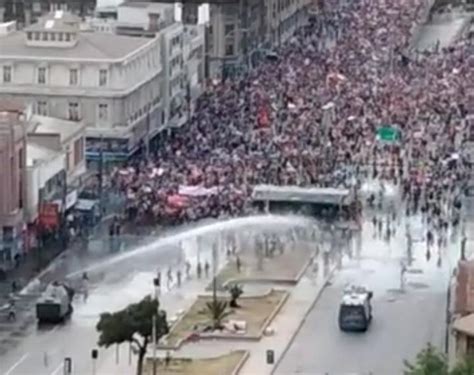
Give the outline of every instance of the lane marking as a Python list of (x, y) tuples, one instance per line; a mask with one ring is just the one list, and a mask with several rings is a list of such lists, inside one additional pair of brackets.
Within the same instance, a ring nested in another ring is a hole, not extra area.
[(15, 364), (11, 367), (10, 368), (4, 375), (8, 375), (12, 374), (15, 369), (23, 362), (24, 362), (29, 355), (29, 353), (25, 353)]
[(51, 374), (52, 375), (56, 375), (60, 373), (58, 371), (62, 370), (64, 366), (64, 363), (61, 363)]

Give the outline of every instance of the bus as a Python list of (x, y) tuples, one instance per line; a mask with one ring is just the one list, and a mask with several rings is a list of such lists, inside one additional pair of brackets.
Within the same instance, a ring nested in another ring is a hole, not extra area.
[(252, 204), (262, 212), (283, 214), (288, 213), (299, 214), (329, 221), (350, 221), (357, 222), (359, 213), (359, 202), (353, 189), (337, 188), (317, 188), (315, 187), (307, 188), (292, 186), (257, 185), (254, 188), (252, 196)]

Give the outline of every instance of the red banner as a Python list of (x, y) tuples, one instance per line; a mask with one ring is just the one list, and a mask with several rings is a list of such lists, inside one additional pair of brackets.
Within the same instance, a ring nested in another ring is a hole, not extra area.
[(262, 105), (259, 110), (258, 117), (258, 124), (260, 128), (266, 128), (270, 126), (270, 123), (268, 111), (266, 107)]
[(44, 203), (40, 205), (39, 216), (39, 223), (42, 228), (47, 229), (56, 229), (59, 225), (59, 208), (57, 204), (53, 203)]

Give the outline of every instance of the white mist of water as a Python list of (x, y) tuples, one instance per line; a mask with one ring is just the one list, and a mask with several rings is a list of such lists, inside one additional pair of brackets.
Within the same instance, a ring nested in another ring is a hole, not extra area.
[(260, 215), (254, 216), (230, 219), (206, 224), (174, 234), (170, 234), (151, 243), (138, 248), (136, 250), (117, 255), (109, 259), (100, 262), (84, 269), (69, 274), (66, 278), (73, 278), (78, 276), (85, 272), (94, 272), (104, 270), (110, 267), (131, 259), (149, 254), (154, 252), (161, 247), (173, 245), (177, 244), (181, 241), (185, 241), (200, 236), (216, 234), (222, 231), (237, 230), (241, 230), (247, 228), (267, 230), (270, 229), (274, 230), (279, 227), (283, 229), (292, 227), (314, 225), (314, 221), (308, 218), (297, 216)]

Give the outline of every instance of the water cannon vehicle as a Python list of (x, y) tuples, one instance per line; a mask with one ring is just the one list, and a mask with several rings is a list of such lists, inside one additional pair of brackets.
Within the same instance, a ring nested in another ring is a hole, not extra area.
[(339, 310), (339, 315), (338, 319), (339, 327), (342, 331), (360, 331), (365, 332), (368, 328), (372, 319), (372, 308), (371, 301), (373, 296), (373, 292), (366, 289), (365, 287), (353, 285), (345, 288)]
[(55, 282), (49, 284), (46, 289), (39, 298), (36, 304), (36, 316), (39, 323), (58, 323), (63, 321), (73, 312), (72, 302), (75, 292), (71, 287), (63, 283)]

